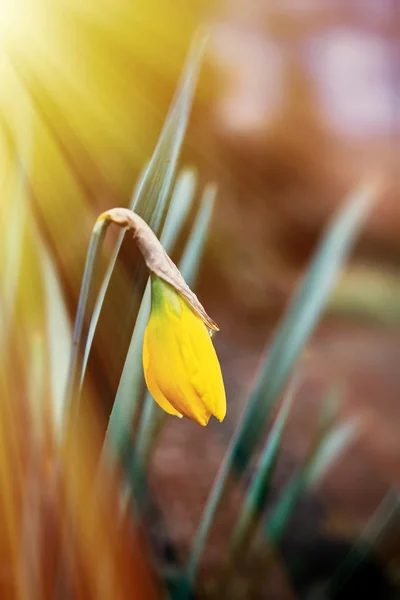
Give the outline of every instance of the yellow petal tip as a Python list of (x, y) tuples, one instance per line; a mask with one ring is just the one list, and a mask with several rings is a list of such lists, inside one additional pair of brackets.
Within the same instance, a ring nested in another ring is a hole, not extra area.
[(194, 420), (200, 425), (203, 426), (207, 426), (210, 418), (211, 416), (211, 414), (207, 416), (196, 416), (198, 417)]
[(219, 422), (222, 422), (225, 418), (227, 410), (226, 409), (226, 405), (225, 403), (221, 406), (217, 408), (219, 409), (214, 412), (214, 416), (216, 417)]

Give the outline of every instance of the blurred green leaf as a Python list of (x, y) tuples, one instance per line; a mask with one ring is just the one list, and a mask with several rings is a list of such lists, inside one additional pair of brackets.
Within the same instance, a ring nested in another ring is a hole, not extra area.
[(273, 475), (280, 446), (282, 437), (292, 403), (296, 387), (292, 384), (278, 413), (261, 455), (261, 457), (252, 481), (232, 537), (228, 558), (234, 557), (248, 541), (258, 521), (259, 516), (264, 508), (271, 483), (271, 479)]
[(193, 205), (194, 199), (196, 192), (196, 175), (194, 171), (189, 169), (184, 169), (178, 176), (166, 217), (165, 223), (160, 237), (160, 241), (168, 253), (172, 250)]
[(334, 600), (341, 597), (342, 590), (355, 573), (370, 556), (380, 541), (387, 535), (394, 523), (398, 520), (400, 509), (400, 498), (398, 490), (390, 490), (386, 495), (366, 525), (363, 531), (344, 561), (330, 581), (325, 591), (324, 599)]
[(357, 423), (346, 423), (334, 426), (338, 408), (339, 390), (335, 388), (328, 395), (327, 399), (322, 403), (319, 427), (310, 451), (305, 461), (292, 476), (280, 494), (277, 503), (270, 513), (265, 517), (262, 529), (251, 551), (254, 558), (263, 567), (256, 571), (260, 574), (248, 582), (247, 597), (257, 597), (270, 567), (284, 535), (289, 529), (294, 512), (305, 495), (318, 483), (328, 470), (340, 457), (354, 441), (359, 432)]
[[(115, 267), (118, 255), (125, 233), (124, 231), (119, 231), (116, 247), (110, 258), (110, 261), (106, 273), (102, 282), (94, 305), (93, 312), (90, 322), (86, 344), (84, 350), (82, 373), (81, 379), (83, 380), (87, 365), (88, 359), (101, 310), (112, 273)], [(132, 210), (136, 198), (142, 185), (148, 169), (148, 164), (140, 175), (132, 196), (132, 200), (129, 206)]]
[(327, 434), (325, 439), (311, 463), (307, 478), (307, 488), (318, 485), (337, 459), (355, 440), (359, 432), (358, 422), (354, 419), (353, 421), (344, 423), (337, 427)]
[(266, 543), (275, 547), (278, 546), (289, 524), (295, 510), (303, 496), (312, 486), (317, 484), (330, 468), (355, 440), (358, 433), (357, 424), (353, 422), (339, 425), (326, 434), (322, 431), (308, 460), (301, 466), (296, 474), (292, 477), (280, 496), (278, 503), (266, 521), (264, 531), (266, 538)]
[(179, 268), (185, 280), (189, 286), (194, 287), (196, 282), (201, 261), (212, 215), (217, 189), (216, 184), (210, 183), (205, 188), (201, 201), (199, 210), (190, 236), (188, 240), (182, 257), (179, 264)]
[[(169, 197), (178, 165), (179, 156), (185, 135), (204, 50), (206, 39), (203, 35), (199, 35), (195, 38), (188, 56), (176, 94), (173, 100), (151, 160), (140, 178), (129, 206), (146, 221), (152, 229), (158, 235), (166, 215)], [(116, 247), (111, 257), (107, 271), (101, 286), (91, 319), (87, 341), (85, 345), (85, 351), (82, 375), (83, 379), (96, 328), (105, 297), (123, 240), (126, 234), (122, 232), (119, 237)]]
[(100, 265), (101, 253), (107, 225), (106, 220), (100, 223), (97, 221), (92, 232), (85, 264), (83, 278), (79, 298), (77, 312), (75, 320), (71, 347), (64, 402), (66, 413), (67, 425), (65, 429), (66, 435), (70, 431), (70, 427), (73, 427), (78, 415), (79, 407), (80, 392), (82, 384), (85, 366), (83, 360), (87, 340), (88, 330), (87, 324), (93, 311), (95, 296), (95, 292), (97, 287), (96, 283)]
[[(157, 145), (145, 173), (137, 190), (133, 208), (150, 226), (157, 235), (166, 216), (169, 195), (177, 167), (179, 155), (187, 125), (192, 101), (205, 44), (205, 36), (198, 36), (192, 45), (177, 93), (167, 117)], [(83, 382), (96, 327), (99, 319), (106, 293), (111, 281), (117, 256), (124, 236), (122, 236), (110, 264), (105, 280), (100, 289), (97, 305), (95, 295), (101, 250), (105, 233), (105, 224), (100, 224), (93, 229), (86, 261), (75, 323), (65, 398), (65, 403), (72, 420), (76, 418), (79, 407), (79, 396)], [(136, 297), (132, 288), (131, 297), (125, 304), (125, 316), (129, 322), (129, 326), (122, 328), (124, 339), (119, 340), (118, 344), (125, 361), (125, 344), (127, 354), (134, 325), (134, 308)]]
[(210, 495), (199, 526), (188, 563), (188, 574), (192, 581), (196, 576), (201, 555), (217, 510), (226, 491), (230, 476), (235, 472), (239, 477), (246, 468), (253, 453), (262, 436), (267, 421), (287, 381), (288, 376), (317, 323), (337, 277), (349, 253), (353, 243), (363, 223), (372, 200), (376, 194), (376, 187), (370, 184), (357, 189), (340, 209), (323, 236), (309, 267), (274, 337), (271, 347), (266, 353), (257, 382), (251, 396), (242, 421), (233, 439)]

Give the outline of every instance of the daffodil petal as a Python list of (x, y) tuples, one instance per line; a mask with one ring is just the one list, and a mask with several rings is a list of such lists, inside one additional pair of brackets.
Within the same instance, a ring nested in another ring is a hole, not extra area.
[(166, 413), (182, 418), (182, 413), (175, 409), (173, 405), (168, 401), (162, 392), (156, 380), (150, 367), (150, 355), (148, 347), (147, 330), (145, 332), (143, 346), (143, 367), (146, 384), (153, 398)]
[(143, 358), (147, 384), (156, 401), (164, 407), (159, 400), (160, 396), (170, 409), (166, 412), (171, 412), (171, 408), (202, 425), (207, 425), (211, 415), (215, 415), (219, 420), (223, 420), (226, 412), (225, 392), (220, 368), (217, 356), (206, 326), (201, 319), (192, 309), (186, 300), (170, 285), (153, 275), (152, 280), (152, 309), (146, 331)]
[(209, 408), (211, 412), (218, 420), (222, 421), (226, 414), (226, 398), (220, 366), (214, 347), (206, 327), (199, 317), (195, 314), (183, 298), (181, 300), (184, 305), (182, 312), (182, 317), (185, 329), (189, 332), (187, 339), (190, 346), (185, 362), (191, 365), (192, 372), (191, 377), (191, 381), (193, 385), (201, 394), (204, 402)]
[(157, 376), (163, 383), (163, 387), (164, 393), (183, 415), (203, 426), (207, 425), (212, 413), (204, 403), (202, 397), (199, 393), (190, 383), (185, 366), (180, 355), (181, 348), (172, 335), (167, 344), (162, 344), (168, 347), (169, 362), (164, 364), (157, 372)]
[(208, 423), (211, 413), (189, 381), (187, 370), (181, 355), (183, 339), (178, 340), (174, 333), (174, 328), (165, 324), (155, 315), (149, 323), (147, 330), (147, 338), (148, 346), (154, 354), (158, 357), (157, 362), (153, 364), (153, 376), (157, 385), (162, 391), (165, 398), (181, 413), (188, 418), (204, 426)]

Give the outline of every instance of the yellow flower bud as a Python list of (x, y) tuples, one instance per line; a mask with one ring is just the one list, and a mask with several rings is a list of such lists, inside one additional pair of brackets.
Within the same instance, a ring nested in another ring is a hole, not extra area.
[(182, 295), (172, 286), (153, 273), (151, 277), (152, 301), (151, 312), (144, 337), (143, 352), (143, 364), (146, 384), (155, 401), (168, 413), (180, 417), (184, 416), (206, 426), (212, 414), (222, 422), (226, 413), (226, 402), (224, 386), (219, 362), (206, 325)]

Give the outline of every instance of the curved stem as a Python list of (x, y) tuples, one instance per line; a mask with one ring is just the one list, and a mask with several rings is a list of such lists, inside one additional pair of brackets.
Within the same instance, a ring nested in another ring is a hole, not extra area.
[(86, 260), (75, 322), (65, 395), (64, 400), (64, 408), (66, 412), (67, 426), (67, 430), (72, 426), (75, 421), (78, 408), (82, 383), (84, 372), (83, 356), (89, 329), (88, 323), (93, 309), (95, 297), (96, 276), (100, 262), (101, 250), (107, 227), (111, 221), (106, 212), (98, 218), (93, 229)]

